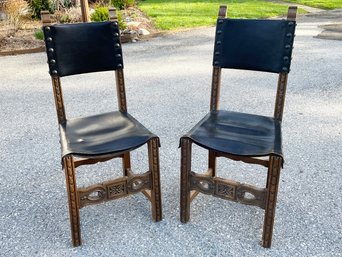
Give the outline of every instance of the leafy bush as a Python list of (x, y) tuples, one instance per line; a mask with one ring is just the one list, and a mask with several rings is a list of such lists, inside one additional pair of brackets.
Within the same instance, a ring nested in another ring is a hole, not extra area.
[(115, 7), (121, 10), (124, 9), (125, 5), (125, 1), (123, 0), (111, 0), (111, 4)]
[[(90, 17), (92, 21), (99, 21), (97, 22), (104, 21), (108, 21), (109, 19), (109, 11), (107, 7), (99, 6), (100, 7), (96, 7), (94, 11), (91, 15), (91, 17)], [(117, 11), (117, 15), (119, 27), (122, 30), (126, 28), (127, 28), (127, 26), (123, 21), (120, 11)]]
[(49, 11), (53, 11), (53, 5), (51, 1), (49, 0), (27, 0), (27, 1), (32, 13), (32, 17), (35, 18), (40, 18), (40, 12), (44, 10)]
[(126, 0), (126, 7), (133, 7), (135, 4), (135, 0)]
[(110, 3), (115, 7), (121, 10), (127, 7), (131, 7), (135, 5), (135, 0), (110, 0)]
[(103, 7), (99, 6), (100, 7), (96, 7), (94, 11), (91, 15), (91, 17), (90, 17), (92, 21), (108, 21), (109, 19), (109, 12), (107, 7)]
[(39, 40), (43, 40), (44, 39), (44, 35), (42, 29), (37, 29), (35, 32), (34, 37), (35, 35), (35, 38)]

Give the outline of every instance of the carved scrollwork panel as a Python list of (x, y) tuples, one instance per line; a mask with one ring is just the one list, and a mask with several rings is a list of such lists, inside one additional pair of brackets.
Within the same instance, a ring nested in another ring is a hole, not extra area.
[(108, 200), (113, 199), (115, 199), (127, 195), (126, 180), (127, 179), (125, 179), (120, 182), (109, 184), (106, 185), (107, 189), (107, 194)]
[(191, 172), (190, 177), (190, 190), (196, 190), (202, 192), (200, 193), (208, 194), (212, 195), (214, 193), (215, 187), (214, 183), (213, 178), (205, 175), (200, 175), (193, 172)]
[(195, 190), (202, 193), (211, 195), (225, 199), (245, 204), (257, 206), (265, 210), (266, 189), (262, 188), (258, 188), (254, 186), (246, 184), (242, 184), (236, 181), (221, 178), (217, 177), (213, 177), (210, 175), (204, 175), (191, 172), (190, 181), (190, 189)]
[(225, 199), (230, 200), (236, 201), (236, 188), (240, 184), (234, 181), (225, 180), (220, 178), (214, 178), (215, 184), (215, 196)]
[(106, 194), (106, 189), (105, 187), (100, 185), (96, 185), (96, 186), (89, 187), (84, 189), (80, 189), (78, 190), (80, 202), (80, 208), (85, 207), (83, 206), (95, 204), (101, 202), (105, 200), (107, 193)]
[(237, 188), (237, 201), (244, 204), (251, 205), (259, 206), (260, 208), (265, 209), (266, 189), (262, 189), (252, 186), (253, 185), (240, 184)]
[(153, 188), (151, 186), (152, 177), (151, 179), (151, 172), (146, 172), (146, 173), (139, 175), (133, 175), (128, 179), (127, 184), (127, 189), (129, 193), (135, 193), (139, 192), (144, 189), (149, 189)]

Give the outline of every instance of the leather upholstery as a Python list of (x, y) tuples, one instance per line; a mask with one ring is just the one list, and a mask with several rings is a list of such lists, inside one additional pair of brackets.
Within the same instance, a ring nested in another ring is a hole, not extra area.
[(117, 22), (94, 22), (90, 23), (64, 24), (43, 27), (46, 48), (47, 50), (50, 75), (55, 76), (65, 76), (90, 72), (114, 70), (123, 68), (123, 63), (119, 29)]
[(184, 137), (190, 138), (195, 143), (207, 149), (235, 155), (252, 157), (263, 156), (274, 154), (282, 157), (281, 132), (281, 123), (278, 121), (270, 117), (234, 112), (220, 110), (218, 111), (213, 111), (208, 114), (188, 133)]
[(277, 73), (283, 72), (288, 73), (290, 69), (292, 51), (295, 25), (295, 21), (281, 20), (256, 20), (234, 19), (218, 19), (216, 29), (215, 47), (214, 54), (213, 65), (218, 67), (272, 72)]
[(127, 113), (117, 111), (98, 115), (68, 120), (59, 126), (62, 152), (62, 158), (66, 155), (71, 154), (82, 157), (118, 153), (129, 150), (133, 150), (138, 147), (146, 143), (150, 139), (156, 136), (150, 132), (146, 128), (130, 115)]

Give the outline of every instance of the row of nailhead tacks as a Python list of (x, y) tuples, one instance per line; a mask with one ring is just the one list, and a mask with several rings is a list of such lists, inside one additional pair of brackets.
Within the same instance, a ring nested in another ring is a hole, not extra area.
[[(120, 53), (116, 54), (116, 58), (117, 58), (119, 63), (118, 63), (117, 67), (118, 69), (122, 69), (123, 67), (123, 63), (121, 49), (120, 40), (119, 27), (117, 22), (113, 22), (114, 34), (114, 41), (118, 40), (117, 41), (114, 46), (116, 50), (120, 51)], [(51, 59), (49, 57), (49, 64), (51, 72), (51, 75), (58, 75), (58, 71), (54, 68), (50, 67), (53, 66), (56, 64), (56, 60), (53, 56)], [(52, 37), (48, 36), (46, 39), (47, 44), (51, 44), (50, 45), (48, 48), (48, 54), (49, 52), (52, 56), (53, 55), (55, 50), (54, 49), (51, 45), (53, 40), (52, 41)], [(45, 32), (48, 33), (49, 33), (51, 29), (48, 25), (46, 28), (45, 26)]]
[[(292, 53), (292, 48), (294, 47), (291, 47), (293, 43), (294, 34), (293, 34), (296, 23), (292, 21), (289, 21), (288, 24), (288, 28), (292, 30), (285, 34), (287, 38), (291, 42), (286, 42), (285, 49), (285, 50), (287, 53), (288, 54), (283, 57), (284, 64), (283, 62), (284, 66), (282, 67), (282, 71), (285, 72), (289, 72), (290, 61), (290, 57)], [(220, 54), (220, 47), (222, 43), (220, 40), (217, 40), (216, 43), (215, 52), (215, 56), (219, 56)], [(218, 19), (217, 32), (217, 34), (218, 36), (222, 34), (222, 30), (219, 27), (219, 25), (222, 25), (224, 21), (223, 19)], [(214, 62), (214, 66), (218, 66), (219, 65), (219, 61), (215, 60)]]

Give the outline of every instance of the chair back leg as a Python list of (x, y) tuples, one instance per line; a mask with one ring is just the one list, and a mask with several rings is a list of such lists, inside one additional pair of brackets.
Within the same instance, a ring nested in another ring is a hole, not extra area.
[(215, 175), (216, 177), (216, 157), (217, 159), (215, 152), (210, 150), (209, 149), (208, 160), (208, 170), (211, 170), (213, 178)]
[(72, 156), (67, 156), (63, 158), (63, 161), (66, 179), (66, 183), (68, 198), (70, 218), (71, 227), (71, 231), (73, 246), (77, 246), (81, 245), (80, 221), (79, 208), (79, 204), (77, 192), (76, 178), (75, 173), (75, 168), (73, 158)]
[(123, 176), (128, 176), (128, 170), (131, 169), (130, 153), (128, 152), (126, 153), (124, 153), (122, 159), (123, 172)]
[(267, 188), (266, 207), (265, 211), (264, 224), (262, 241), (263, 247), (267, 248), (271, 247), (272, 238), (274, 221), (275, 213), (277, 198), (279, 181), (281, 168), (282, 158), (275, 156), (271, 156), (268, 169), (267, 184)]

